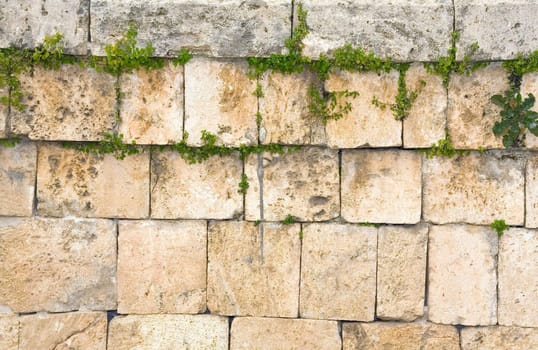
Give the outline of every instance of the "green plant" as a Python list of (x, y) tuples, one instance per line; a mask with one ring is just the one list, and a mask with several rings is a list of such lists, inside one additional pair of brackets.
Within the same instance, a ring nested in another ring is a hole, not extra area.
[(239, 188), (238, 192), (242, 194), (246, 194), (247, 190), (249, 187), (248, 179), (246, 174), (242, 172), (241, 176), (241, 180), (239, 183)]
[(343, 70), (354, 72), (357, 71), (373, 71), (377, 73), (388, 72), (395, 66), (390, 60), (385, 60), (378, 57), (373, 52), (367, 52), (360, 48), (354, 48), (349, 44), (347, 44), (342, 47), (335, 50), (333, 55), (334, 55), (333, 67), (334, 66)]
[(12, 148), (16, 146), (20, 141), (20, 138), (16, 137), (14, 138), (0, 139), (0, 145), (1, 147)]
[(396, 98), (396, 102), (390, 107), (393, 113), (396, 120), (402, 120), (407, 117), (412, 106), (419, 94), (427, 83), (423, 80), (420, 81), (420, 87), (415, 91), (409, 91), (407, 88), (405, 79), (409, 65), (407, 64), (401, 64), (399, 69), (400, 73), (398, 81), (398, 92)]
[(511, 228), (507, 225), (503, 219), (499, 220), (500, 219), (496, 219), (490, 225), (490, 227), (496, 231), (499, 237), (500, 237), (505, 233), (503, 232)]
[(89, 153), (99, 155), (112, 154), (116, 159), (123, 160), (126, 156), (140, 153), (139, 149), (134, 141), (129, 144), (124, 143), (123, 134), (111, 133), (103, 133), (103, 140), (99, 142), (80, 143), (72, 142), (63, 142), (62, 145), (67, 148), (75, 149), (85, 153)]
[(189, 50), (185, 49), (181, 49), (176, 57), (172, 62), (174, 66), (184, 65), (189, 61), (191, 60), (193, 56), (191, 52)]
[(285, 218), (285, 219), (280, 222), (284, 225), (290, 225), (296, 223), (296, 219), (290, 214), (288, 214)]
[(421, 149), (420, 152), (424, 153), (427, 158), (431, 158), (439, 156), (450, 158), (456, 155), (460, 155), (468, 153), (468, 151), (455, 149), (452, 144), (449, 135), (444, 139), (438, 140), (437, 144), (432, 145), (432, 147), (427, 149)]
[(265, 96), (264, 95), (262, 85), (258, 82), (256, 85), (255, 92), (254, 90), (253, 95), (260, 98)]
[(256, 122), (257, 128), (260, 128), (261, 126), (261, 122), (262, 124), (263, 118), (261, 112), (257, 111), (256, 114)]
[(46, 68), (55, 70), (59, 69), (62, 64), (71, 64), (76, 62), (76, 58), (73, 56), (64, 55), (64, 51), (61, 43), (63, 39), (63, 34), (57, 32), (53, 35), (45, 36), (42, 44), (33, 51), (32, 56), (32, 63), (36, 65), (40, 65)]
[(379, 228), (381, 225), (377, 223), (363, 222), (361, 223), (357, 223), (358, 226), (368, 227), (372, 227)]
[(526, 73), (534, 72), (538, 71), (538, 50), (531, 52), (526, 58), (521, 54), (517, 55), (516, 59), (509, 61), (504, 61), (503, 66), (512, 74), (521, 77)]
[(262, 220), (255, 220), (254, 225), (256, 227), (260, 225), (261, 221)]
[(304, 234), (303, 230), (300, 230), (299, 233), (299, 239), (302, 240), (303, 240), (304, 236)]
[(309, 88), (308, 94), (309, 98), (309, 110), (312, 115), (321, 119), (325, 125), (329, 119), (336, 120), (343, 118), (352, 111), (352, 107), (351, 102), (347, 101), (342, 104), (341, 101), (342, 98), (357, 98), (360, 94), (356, 91), (351, 91), (347, 90), (343, 91), (326, 92), (323, 94), (313, 83)]

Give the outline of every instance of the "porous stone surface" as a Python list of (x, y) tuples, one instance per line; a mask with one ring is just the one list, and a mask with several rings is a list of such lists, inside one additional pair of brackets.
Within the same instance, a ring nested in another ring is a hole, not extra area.
[(87, 349), (106, 350), (107, 326), (107, 314), (104, 312), (75, 312), (73, 313), (51, 314), (38, 314), (23, 316), (20, 319), (20, 350), (51, 349)]
[(350, 320), (373, 321), (375, 304), (376, 286), (377, 229), (372, 227), (364, 227), (348, 224), (307, 224), (303, 229), (301, 272), (300, 316), (304, 318)]
[(37, 150), (36, 144), (23, 142), (12, 148), (0, 146), (0, 216), (32, 216), (35, 185)]
[(376, 316), (381, 319), (390, 320), (412, 321), (422, 316), (424, 311), (425, 284), (428, 234), (428, 226), (424, 224), (413, 226), (381, 226), (378, 231), (377, 288), (377, 299)]
[(493, 135), (493, 125), (500, 120), (500, 107), (492, 103), (490, 99), (494, 94), (504, 94), (505, 90), (509, 89), (508, 73), (500, 64), (494, 63), (466, 75), (452, 74), (450, 80), (448, 90), (448, 107), (447, 116), (448, 130), (453, 146), (458, 149), (499, 148), (503, 148), (502, 138)]
[(60, 33), (64, 36), (62, 44), (66, 53), (81, 55), (87, 55), (87, 50), (90, 0), (51, 0), (38, 2), (31, 0), (4, 0), (0, 9), (0, 47), (4, 48), (9, 46), (33, 48), (38, 46), (42, 43), (45, 36)]
[(61, 220), (34, 217), (30, 219), (4, 218), (0, 219), (0, 254), (3, 258), (0, 267), (0, 309), (26, 313), (39, 311), (62, 312), (81, 309), (100, 310), (112, 310), (116, 308), (116, 228), (113, 222), (108, 220), (74, 219), (65, 218)]
[[(0, 103), (0, 138), (2, 138), (6, 137), (9, 130), (6, 129), (7, 124), (8, 112), (8, 106), (1, 102)], [(4, 88), (0, 88), (0, 98), (8, 98), (8, 90)]]
[(187, 143), (193, 146), (199, 146), (203, 144), (201, 138), (203, 129), (217, 136), (217, 143), (229, 146), (238, 146), (242, 144), (257, 144), (258, 134), (256, 122), (257, 98), (254, 94), (256, 87), (256, 81), (247, 77), (247, 63), (243, 60), (213, 60), (198, 57), (189, 61), (185, 66), (185, 130), (189, 136)]
[(238, 191), (238, 184), (241, 179), (242, 163), (237, 155), (223, 156), (215, 156), (196, 164), (190, 164), (174, 151), (167, 150), (162, 152), (157, 152), (152, 155), (151, 174), (151, 214), (152, 218), (169, 219), (230, 219), (241, 215), (243, 210), (243, 197)]
[(210, 222), (208, 236), (208, 275), (207, 298), (208, 308), (213, 314), (225, 315), (289, 317), (297, 317), (299, 293), (299, 273), (301, 248), (299, 234), (300, 228), (299, 224), (285, 225), (274, 223), (262, 223), (257, 226), (250, 222), (227, 222)]
[(526, 193), (525, 200), (526, 201), (525, 208), (526, 217), (525, 218), (525, 226), (532, 228), (538, 228), (538, 156), (534, 155), (529, 157), (526, 166), (526, 184), (525, 189)]
[[(265, 220), (274, 221), (282, 221), (289, 215), (300, 221), (322, 221), (337, 217), (339, 213), (339, 167), (338, 154), (336, 150), (313, 147), (307, 147), (281, 155), (264, 152), (261, 158), (263, 165), (263, 207)], [(246, 198), (246, 220), (255, 220), (260, 219), (260, 186), (254, 186), (249, 189)], [(258, 162), (254, 160), (258, 156), (252, 155), (246, 164), (247, 176), (251, 177), (258, 172)]]
[(440, 55), (445, 54), (450, 45), (449, 40), (453, 22), (452, 2), (440, 0), (413, 1), (409, 0), (394, 2), (389, 0), (343, 1), (336, 3), (330, 0), (303, 0), (304, 7), (308, 12), (307, 20), (310, 31), (304, 41), (306, 54), (316, 59), (320, 53), (331, 53), (334, 49), (349, 43), (355, 46), (361, 47), (380, 56), (386, 56), (398, 61), (427, 61), (437, 59)]
[(131, 73), (123, 74), (120, 78), (120, 88), (122, 94), (120, 112), (121, 121), (119, 130), (124, 136), (126, 142), (134, 141), (138, 144), (164, 144), (180, 142), (183, 136), (183, 66), (176, 67), (168, 60), (162, 69), (149, 70), (141, 69)]
[(168, 350), (179, 349), (222, 350), (228, 349), (228, 318), (210, 315), (130, 315), (123, 317), (115, 317), (109, 322), (108, 349), (122, 350), (141, 349), (164, 349)]
[(62, 65), (59, 70), (49, 70), (36, 65), (32, 76), (25, 74), (20, 77), (23, 94), (22, 102), (27, 106), (22, 112), (15, 109), (11, 109), (11, 128), (13, 133), (27, 135), (31, 139), (48, 140), (92, 141), (101, 140), (103, 133), (110, 132), (116, 122), (115, 112), (116, 100), (116, 93), (114, 87), (114, 77), (108, 73), (97, 72), (91, 68), (83, 68), (78, 65)]
[(499, 326), (497, 327), (471, 327), (462, 329), (461, 334), (461, 342), (462, 350), (528, 350), (538, 348), (538, 329), (534, 328), (528, 328), (506, 327)]
[(374, 323), (343, 323), (343, 350), (350, 350), (363, 349), (374, 350), (399, 349), (460, 350), (459, 343), (459, 337), (457, 329), (451, 326), (428, 323), (404, 323), (382, 322), (376, 322)]
[(482, 325), (494, 325), (497, 321), (497, 279), (496, 275), (498, 247), (498, 241), (496, 232), (487, 226), (455, 225), (449, 225), (437, 226), (430, 226), (429, 238), (428, 267), (428, 319), (433, 322), (447, 324), (458, 324), (471, 326)]
[(118, 312), (124, 314), (186, 313), (191, 314), (205, 312), (206, 306), (207, 231), (206, 221), (120, 221), (119, 226), (118, 251)]
[(6, 315), (0, 314), (0, 348), (7, 350), (19, 350), (19, 318), (15, 315)]
[(524, 217), (524, 160), (516, 156), (499, 153), (480, 154), (475, 151), (467, 155), (461, 155), (450, 158), (443, 157), (425, 158), (423, 165), (423, 192), (423, 216), (424, 220), (440, 224), (460, 222), (488, 225), (497, 219), (503, 218), (508, 225), (523, 225)]
[[(538, 72), (531, 72), (523, 75), (520, 88), (522, 97), (524, 98), (528, 97), (528, 94), (533, 94), (536, 98), (538, 95)], [(529, 132), (527, 128), (525, 131), (525, 138), (524, 143), (525, 147), (534, 149), (538, 148), (538, 137)], [(536, 103), (532, 106), (531, 110), (538, 112), (538, 107)]]
[(84, 217), (101, 217), (144, 218), (149, 215), (149, 152), (129, 156), (122, 160), (118, 160), (109, 154), (102, 156), (64, 148), (50, 144), (40, 146), (38, 154), (37, 185), (37, 210), (40, 215), (57, 217), (73, 215)]
[(235, 57), (265, 56), (283, 51), (284, 41), (290, 36), (291, 16), (292, 10), (290, 0), (279, 0), (246, 2), (238, 0), (221, 1), (217, 2), (202, 0), (136, 0), (112, 2), (107, 0), (91, 0), (91, 24), (92, 50), (94, 54), (104, 55), (104, 45), (110, 44), (127, 31), (130, 21), (138, 28), (140, 44), (153, 43), (156, 56), (175, 56), (180, 48), (185, 48), (197, 54), (218, 57), (222, 56)]
[(341, 349), (341, 342), (337, 322), (333, 321), (299, 319), (265, 318), (237, 317), (233, 320), (231, 328), (231, 350), (250, 349), (266, 350), (275, 349), (284, 349), (297, 350), (301, 349), (324, 350), (336, 350)]
[(388, 223), (414, 224), (420, 220), (421, 208), (421, 158), (418, 153), (410, 151), (382, 150), (351, 150), (342, 152), (342, 217), (346, 220), (352, 222)]

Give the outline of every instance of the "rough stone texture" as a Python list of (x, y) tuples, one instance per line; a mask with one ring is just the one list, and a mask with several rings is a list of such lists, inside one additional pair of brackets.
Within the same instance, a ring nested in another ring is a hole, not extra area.
[(505, 232), (500, 239), (499, 245), (498, 288), (499, 298), (498, 315), (499, 324), (510, 326), (538, 327), (538, 231), (519, 228), (513, 228)]
[(0, 309), (16, 312), (30, 312), (39, 311), (62, 312), (81, 309), (102, 310), (112, 310), (116, 308), (116, 229), (113, 221), (103, 220), (69, 219), (65, 218), (61, 220), (40, 218), (25, 219), (3, 218), (0, 222), (0, 254), (3, 258), (0, 267)]
[(3, 0), (0, 9), (0, 47), (7, 47), (12, 46), (33, 48), (40, 45), (46, 35), (52, 35), (58, 32), (64, 35), (63, 43), (65, 53), (81, 55), (87, 55), (89, 11), (90, 0), (52, 0), (44, 1), (22, 0)]
[(397, 91), (398, 72), (393, 70), (391, 72), (378, 75), (374, 72), (351, 73), (346, 71), (341, 71), (331, 74), (325, 84), (325, 89), (332, 92), (349, 90), (359, 92), (360, 96), (353, 98), (339, 98), (338, 103), (343, 106), (347, 102), (351, 103), (352, 111), (339, 120), (329, 120), (326, 125), (327, 141), (329, 146), (339, 148), (354, 148), (362, 146), (379, 147), (401, 146), (402, 142), (401, 136), (402, 128), (402, 122), (396, 120), (388, 105), (384, 110), (371, 104), (374, 97), (382, 103), (391, 104), (395, 102)]
[[(263, 153), (263, 195), (264, 219), (270, 221), (280, 221), (291, 215), (299, 221), (323, 221), (339, 216), (339, 174), (338, 155), (337, 151), (324, 148), (308, 147), (282, 155)], [(252, 186), (249, 190), (246, 197), (246, 220), (253, 220), (260, 219), (260, 213), (259, 209), (260, 201), (259, 186)], [(252, 155), (246, 165), (247, 176), (251, 177), (255, 174), (258, 165), (256, 161), (252, 160), (257, 155)]]
[(115, 112), (116, 94), (114, 87), (114, 77), (106, 73), (99, 73), (91, 68), (82, 68), (77, 65), (64, 65), (58, 70), (48, 70), (38, 66), (34, 68), (33, 76), (23, 74), (20, 78), (23, 96), (22, 102), (27, 106), (25, 110), (20, 112), (15, 109), (11, 110), (11, 125), (13, 133), (28, 135), (30, 139), (49, 140), (92, 141), (101, 140), (103, 132), (110, 132), (116, 122)]
[[(1, 102), (0, 103), (0, 138), (2, 138), (6, 137), (9, 130), (6, 129), (7, 124), (8, 112), (8, 107)], [(6, 97), (7, 98), (8, 97), (8, 93), (7, 89), (0, 88), (0, 98)]]
[(0, 348), (6, 350), (19, 350), (18, 344), (19, 340), (19, 320), (17, 316), (13, 315), (4, 315), (0, 314)]
[(118, 258), (118, 312), (124, 314), (179, 313), (203, 313), (206, 308), (207, 228), (205, 221), (121, 221), (119, 225)]
[(447, 105), (447, 93), (440, 76), (428, 73), (422, 63), (416, 63), (411, 65), (407, 72), (405, 80), (408, 91), (417, 93), (417, 96), (410, 109), (408, 115), (403, 122), (403, 144), (405, 148), (426, 148), (431, 146), (441, 139), (446, 137), (445, 133)]
[[(210, 223), (208, 237), (208, 284), (207, 298), (208, 308), (212, 313), (222, 315), (293, 317), (297, 317), (299, 293), (299, 276), (301, 247), (299, 235), (300, 225), (285, 225), (274, 223), (263, 223), (257, 226), (253, 223), (229, 221)], [(263, 241), (261, 235), (263, 231)]]
[(428, 232), (428, 226), (424, 224), (411, 227), (393, 226), (382, 226), (378, 233), (377, 290), (377, 299), (376, 316), (381, 319), (411, 321), (423, 316), (424, 308), (425, 285)]
[[(537, 71), (532, 73), (528, 73), (523, 75), (522, 79), (521, 88), (521, 94), (524, 99), (529, 94), (533, 94), (535, 97), (538, 96), (538, 75)], [(526, 147), (534, 149), (538, 148), (538, 137), (534, 135), (527, 130), (526, 129), (524, 143)], [(538, 107), (535, 103), (531, 110), (538, 111)]]
[(336, 3), (330, 0), (303, 0), (304, 7), (308, 12), (308, 25), (310, 32), (304, 40), (306, 54), (312, 57), (318, 57), (319, 53), (331, 52), (336, 48), (348, 43), (361, 47), (382, 56), (386, 56), (399, 61), (425, 61), (437, 59), (440, 55), (445, 54), (450, 45), (449, 40), (453, 21), (452, 2), (441, 0), (412, 1), (408, 0), (395, 2), (390, 0), (344, 1)]
[(21, 143), (12, 148), (0, 146), (0, 216), (32, 216), (35, 185), (36, 168), (37, 150), (36, 145), (32, 143)]
[(153, 315), (137, 316), (114, 317), (109, 325), (108, 349), (123, 350), (139, 349), (144, 350), (157, 349), (164, 350), (187, 349), (214, 350), (228, 350), (228, 319), (223, 317), (208, 315)]
[(20, 350), (29, 350), (42, 349), (46, 350), (65, 349), (87, 349), (106, 350), (107, 326), (107, 314), (104, 312), (77, 312), (75, 313), (53, 314), (37, 314), (20, 317), (21, 328)]
[(538, 228), (538, 156), (534, 155), (529, 157), (526, 167), (526, 184), (525, 188), (526, 194), (525, 199), (526, 203), (525, 210), (526, 213), (525, 224), (526, 227), (534, 228)]
[(37, 184), (38, 214), (48, 216), (66, 216), (73, 215), (87, 217), (146, 218), (149, 213), (149, 152), (129, 156), (122, 160), (118, 160), (112, 155), (99, 156), (94, 154), (87, 154), (83, 152), (51, 145), (44, 145), (39, 148), (38, 157)]
[(485, 60), (503, 60), (515, 58), (518, 53), (527, 54), (535, 50), (538, 45), (538, 25), (534, 15), (538, 10), (538, 4), (533, 0), (519, 0), (515, 1), (493, 0), (455, 0), (455, 30), (462, 34), (458, 45), (457, 58), (461, 61), (466, 51), (475, 41), (481, 46), (473, 58)]
[(448, 107), (447, 116), (448, 130), (453, 146), (458, 149), (498, 148), (502, 148), (502, 138), (494, 135), (492, 130), (494, 125), (500, 118), (501, 108), (490, 101), (491, 95), (502, 94), (509, 88), (508, 73), (500, 64), (491, 64), (488, 66), (477, 70), (468, 76), (453, 74), (450, 79), (448, 91)]
[(363, 227), (347, 224), (312, 224), (304, 227), (301, 266), (301, 273), (300, 316), (306, 318), (373, 321), (375, 308), (376, 283), (377, 229), (370, 227)]
[(263, 56), (283, 51), (284, 42), (290, 35), (291, 2), (287, 0), (279, 0), (248, 2), (237, 0), (222, 1), (192, 0), (135, 0), (125, 1), (91, 0), (91, 32), (94, 54), (104, 55), (104, 46), (113, 42), (127, 31), (129, 22), (134, 22), (139, 32), (139, 39), (142, 44), (152, 42), (158, 56), (175, 56), (180, 48), (186, 48), (197, 54), (212, 56), (240, 57)]
[(181, 219), (230, 219), (241, 215), (243, 208), (243, 197), (238, 191), (238, 184), (241, 179), (242, 163), (237, 155), (233, 155), (221, 157), (215, 156), (196, 164), (190, 164), (174, 151), (157, 152), (152, 155), (151, 176), (151, 200), (152, 218)]
[(181, 142), (183, 130), (183, 66), (175, 67), (169, 60), (162, 69), (150, 70), (141, 69), (129, 74), (123, 74), (120, 79), (120, 84), (122, 95), (120, 112), (121, 122), (119, 132), (124, 134), (124, 138), (128, 142), (134, 141), (138, 144), (164, 144)]
[(233, 320), (231, 331), (231, 350), (238, 350), (243, 349), (247, 350), (254, 349), (260, 350), (281, 349), (298, 350), (302, 349), (321, 350), (337, 350), (341, 349), (341, 342), (338, 330), (338, 324), (334, 321), (311, 320), (299, 319), (259, 318), (241, 317)]
[(311, 85), (315, 80), (315, 75), (306, 70), (302, 73), (284, 74), (276, 72), (268, 72), (263, 75), (260, 82), (264, 96), (259, 99), (259, 108), (262, 118), (260, 136), (262, 143), (267, 144), (273, 143), (286, 144), (312, 144), (317, 145), (326, 143), (325, 130), (322, 120), (309, 112), (309, 97), (308, 92)]
[(466, 328), (462, 329), (461, 334), (461, 340), (462, 350), (529, 350), (538, 348), (538, 329), (527, 328), (505, 327), (500, 326), (498, 327), (488, 327)]
[(512, 155), (504, 155), (500, 153), (481, 154), (474, 152), (467, 155), (462, 155), (451, 158), (437, 157), (429, 159), (425, 158), (423, 165), (423, 216), (424, 220), (441, 224), (445, 223), (464, 222), (475, 224), (489, 225), (496, 219), (503, 218), (508, 225), (523, 225), (524, 217), (524, 161)]
[(496, 276), (498, 245), (497, 235), (494, 230), (486, 226), (454, 225), (447, 225), (443, 226), (431, 226), (429, 234), (428, 271), (428, 319), (436, 323), (470, 325), (494, 325), (497, 321), (497, 280)]
[(344, 151), (342, 155), (342, 217), (350, 222), (399, 223), (414, 224), (420, 220), (421, 208), (421, 158), (419, 154), (411, 151), (379, 150), (355, 150), (353, 151)]

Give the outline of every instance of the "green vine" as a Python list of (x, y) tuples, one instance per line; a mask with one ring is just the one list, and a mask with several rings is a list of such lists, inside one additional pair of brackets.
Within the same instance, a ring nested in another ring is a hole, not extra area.
[(419, 152), (423, 153), (429, 159), (435, 157), (441, 156), (443, 157), (450, 158), (456, 155), (462, 155), (470, 153), (466, 150), (459, 150), (454, 148), (452, 144), (449, 135), (444, 139), (438, 140), (438, 142), (431, 147), (426, 149), (420, 149)]
[(0, 139), (0, 147), (12, 148), (16, 146), (19, 142), (20, 144), (20, 138), (14, 137), (16, 138), (12, 138)]
[(184, 65), (193, 58), (193, 56), (191, 52), (189, 50), (185, 49), (181, 49), (176, 57), (172, 62), (174, 66)]
[(507, 225), (503, 219), (499, 220), (500, 219), (496, 219), (489, 226), (497, 232), (498, 237), (500, 237), (505, 233), (503, 232), (511, 228)]
[(309, 103), (308, 105), (310, 113), (314, 116), (322, 120), (325, 125), (330, 120), (339, 120), (352, 111), (352, 106), (351, 102), (347, 101), (344, 104), (340, 103), (342, 98), (357, 98), (360, 94), (356, 91), (351, 91), (347, 90), (343, 91), (325, 92), (322, 93), (313, 83), (309, 88), (308, 95), (309, 99)]
[(130, 144), (124, 143), (123, 134), (111, 133), (103, 133), (103, 140), (99, 142), (89, 142), (85, 143), (73, 142), (63, 142), (62, 146), (80, 151), (84, 153), (100, 155), (111, 154), (118, 160), (123, 160), (126, 156), (140, 153), (140, 149), (136, 145), (134, 141)]

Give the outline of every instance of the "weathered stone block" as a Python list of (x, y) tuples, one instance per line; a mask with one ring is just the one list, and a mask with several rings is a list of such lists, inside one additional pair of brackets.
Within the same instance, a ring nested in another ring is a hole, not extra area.
[(66, 216), (73, 215), (87, 217), (146, 218), (149, 213), (149, 152), (129, 156), (122, 160), (115, 159), (112, 155), (99, 156), (94, 154), (87, 154), (83, 152), (51, 145), (44, 145), (39, 148), (37, 176), (37, 184), (38, 214), (48, 216)]
[(373, 321), (374, 317), (376, 286), (377, 229), (370, 227), (364, 227), (348, 224), (311, 224), (304, 227), (301, 266), (301, 274), (300, 315), (304, 318)]
[(475, 327), (463, 328), (461, 332), (461, 342), (462, 350), (521, 350), (534, 349), (538, 348), (538, 329), (534, 328), (527, 328), (507, 327), (497, 326), (495, 327)]
[(37, 149), (35, 144), (31, 143), (21, 143), (12, 148), (0, 146), (0, 215), (5, 216), (31, 216), (33, 209), (36, 171)]
[(196, 164), (190, 164), (174, 151), (169, 150), (152, 154), (151, 177), (151, 214), (153, 218), (180, 219), (230, 219), (241, 215), (243, 210), (243, 197), (238, 191), (238, 184), (241, 180), (242, 164), (238, 156), (234, 155), (220, 157), (215, 156)]
[(467, 155), (462, 155), (451, 158), (437, 157), (424, 160), (423, 181), (423, 218), (427, 221), (441, 224), (446, 223), (462, 222), (489, 225), (496, 219), (504, 218), (508, 225), (522, 225), (524, 220), (524, 160), (509, 155), (471, 153)]
[(15, 109), (11, 109), (11, 131), (16, 134), (23, 134), (32, 139), (47, 140), (97, 141), (102, 139), (102, 134), (111, 131), (116, 121), (115, 113), (116, 95), (114, 88), (114, 77), (106, 73), (100, 73), (90, 68), (82, 68), (77, 65), (64, 65), (58, 70), (49, 70), (39, 67), (35, 67), (33, 75), (21, 75), (21, 87), (24, 93), (22, 101), (26, 106), (25, 110), (21, 112)]
[(429, 234), (428, 271), (428, 319), (434, 323), (457, 324), (474, 326), (479, 325), (492, 325), (497, 323), (497, 280), (496, 276), (498, 245), (497, 235), (491, 228), (483, 226), (457, 225), (447, 225), (443, 226), (431, 226)]
[(4, 315), (0, 314), (0, 348), (6, 350), (19, 350), (19, 318), (14, 315)]
[(23, 313), (39, 311), (62, 312), (81, 309), (100, 310), (111, 310), (116, 308), (116, 228), (113, 222), (108, 220), (64, 219), (60, 220), (40, 218), (25, 219), (3, 218), (0, 222), (0, 254), (3, 258), (0, 267), (0, 309)]
[(389, 223), (414, 224), (420, 220), (421, 208), (421, 158), (418, 153), (409, 151), (360, 150), (344, 151), (342, 155), (342, 217), (351, 222)]
[(298, 310), (300, 255), (301, 248), (299, 235), (300, 225), (285, 225), (273, 223), (263, 223), (257, 226), (253, 223), (228, 221), (210, 223), (208, 237), (208, 284), (207, 298), (208, 308), (213, 314), (226, 315), (290, 317), (297, 317)]
[(107, 326), (107, 314), (104, 312), (75, 312), (73, 313), (51, 314), (37, 314), (24, 316), (20, 317), (21, 331), (19, 350), (52, 349), (87, 349), (106, 350)]
[(500, 64), (491, 64), (488, 66), (477, 70), (469, 75), (461, 75), (453, 74), (450, 79), (448, 91), (448, 109), (447, 114), (448, 132), (454, 147), (458, 149), (503, 148), (502, 137), (496, 137), (493, 133), (493, 126), (500, 118), (501, 109), (489, 100), (494, 94), (502, 94), (509, 88), (508, 73)]
[(530, 156), (527, 162), (526, 169), (526, 184), (525, 188), (526, 194), (525, 199), (526, 203), (525, 212), (526, 212), (525, 225), (527, 227), (534, 228), (538, 228), (538, 156)]
[[(3, 138), (7, 136), (7, 134), (8, 130), (6, 130), (8, 114), (8, 106), (1, 102), (0, 103), (0, 138)], [(0, 88), (0, 98), (8, 98), (8, 90), (6, 89)]]
[(157, 56), (174, 56), (180, 48), (187, 48), (195, 53), (210, 56), (242, 57), (263, 56), (283, 51), (284, 42), (290, 35), (291, 2), (287, 0), (280, 0), (245, 2), (237, 0), (213, 2), (202, 0), (136, 0), (113, 2), (106, 0), (91, 0), (91, 34), (94, 54), (104, 55), (104, 46), (113, 42), (126, 31), (130, 22), (134, 22), (139, 32), (139, 38), (142, 44), (153, 43)]
[(228, 318), (210, 315), (145, 315), (139, 316), (133, 315), (122, 317), (114, 317), (109, 324), (108, 348), (118, 350), (145, 349), (189, 349), (212, 350), (228, 350)]
[[(527, 98), (528, 94), (532, 94), (536, 97), (538, 97), (538, 73), (534, 72), (532, 73), (528, 73), (523, 75), (521, 85), (521, 94), (523, 98)], [(538, 148), (538, 137), (526, 130), (524, 143), (525, 147), (534, 149)], [(535, 103), (531, 110), (538, 112), (538, 107)]]
[(378, 233), (377, 288), (377, 317), (382, 319), (412, 321), (422, 316), (424, 311), (425, 282), (426, 270), (426, 255), (428, 236), (428, 225), (421, 224), (413, 227), (391, 226), (382, 226)]
[(266, 350), (275, 349), (292, 349), (331, 350), (341, 349), (341, 342), (336, 321), (311, 320), (301, 319), (263, 318), (240, 317), (234, 319), (231, 328), (231, 350), (250, 349)]
[(216, 135), (218, 143), (230, 146), (238, 146), (242, 144), (256, 144), (258, 139), (258, 132), (256, 122), (257, 98), (254, 94), (256, 87), (256, 81), (248, 78), (247, 73), (247, 64), (243, 61), (234, 61), (212, 60), (205, 58), (194, 58), (185, 65), (185, 130), (189, 136), (187, 143), (194, 146), (199, 146), (203, 144), (201, 138), (203, 129)]

